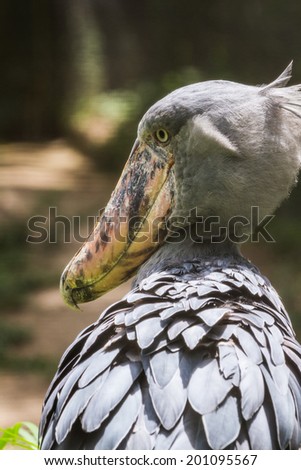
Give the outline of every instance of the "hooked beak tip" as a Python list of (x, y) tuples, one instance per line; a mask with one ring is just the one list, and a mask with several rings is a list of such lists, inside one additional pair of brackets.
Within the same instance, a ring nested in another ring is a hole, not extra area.
[(64, 301), (68, 306), (74, 310), (80, 310), (77, 303), (74, 298), (74, 289), (68, 285), (67, 281), (66, 280), (66, 275), (65, 270), (61, 277), (60, 284), (60, 291), (64, 300)]

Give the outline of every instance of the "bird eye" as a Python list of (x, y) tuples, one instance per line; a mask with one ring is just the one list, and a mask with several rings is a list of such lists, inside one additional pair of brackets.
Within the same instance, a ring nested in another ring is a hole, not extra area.
[(154, 135), (156, 140), (160, 143), (162, 144), (166, 144), (169, 141), (170, 137), (169, 133), (165, 130), (165, 129), (161, 128), (157, 130)]

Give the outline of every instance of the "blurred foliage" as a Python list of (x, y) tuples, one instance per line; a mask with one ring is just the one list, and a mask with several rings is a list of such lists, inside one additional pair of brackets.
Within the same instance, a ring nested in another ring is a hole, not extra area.
[(6, 319), (6, 321), (0, 318), (0, 371), (13, 371), (18, 373), (35, 372), (51, 378), (57, 367), (57, 361), (47, 359), (42, 356), (25, 357), (15, 352), (19, 349), (17, 348), (29, 345), (33, 337), (33, 332), (27, 328), (10, 324)]
[(23, 328), (12, 326), (4, 321), (0, 320), (0, 364), (4, 362), (6, 350), (10, 347), (15, 346), (19, 346), (25, 344), (29, 342), (32, 336), (31, 332)]
[(11, 221), (7, 220), (1, 227), (0, 238), (0, 312), (6, 312), (22, 305), (27, 294), (33, 290), (50, 284), (57, 281), (57, 279), (37, 263), (32, 270), (32, 254), (26, 241), (27, 232), (27, 228), (23, 221), (19, 221), (15, 220)]
[[(135, 93), (134, 117), (126, 110), (124, 119), (136, 119), (136, 114), (141, 115), (150, 102), (176, 86), (195, 80), (185, 71), (190, 70), (197, 71), (195, 79), (223, 78), (254, 83), (270, 80), (285, 67), (291, 59), (296, 58), (295, 77), (301, 74), (299, 43), (299, 20), (301, 13), (301, 4), (292, 0), (255, 0), (251, 3), (238, 0), (188, 0), (184, 2), (177, 0), (126, 0), (66, 0), (62, 2), (58, 0), (30, 0), (21, 3), (17, 0), (2, 0), (0, 8), (0, 53), (1, 59), (0, 92), (0, 135), (2, 140), (36, 140), (72, 134), (74, 123), (83, 112), (85, 119), (89, 110), (95, 114), (95, 107), (111, 119), (112, 110), (121, 98), (130, 103)], [(117, 90), (117, 101), (112, 102), (112, 90)], [(106, 153), (100, 151), (99, 155), (100, 161)]]
[(10, 427), (3, 429), (0, 428), (0, 450), (9, 449), (15, 450), (19, 449), (26, 450), (38, 450), (39, 446), (38, 441), (38, 428), (35, 424), (30, 422), (24, 421), (25, 422), (20, 422)]
[(131, 89), (124, 89), (108, 90), (90, 98), (78, 102), (78, 107), (70, 119), (69, 126), (69, 137), (73, 143), (84, 152), (92, 157), (98, 170), (120, 170), (123, 166), (137, 133), (137, 125), (146, 109), (158, 99), (170, 92), (175, 88), (183, 86), (188, 83), (200, 81), (203, 77), (199, 70), (193, 67), (187, 67), (175, 72), (170, 71), (163, 75), (159, 81), (144, 80)]

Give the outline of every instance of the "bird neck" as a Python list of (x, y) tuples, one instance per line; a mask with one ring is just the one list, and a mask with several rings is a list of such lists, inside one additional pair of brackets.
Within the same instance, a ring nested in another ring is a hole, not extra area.
[(167, 240), (140, 268), (136, 278), (135, 283), (139, 283), (143, 279), (155, 272), (160, 272), (172, 269), (172, 268), (179, 267), (185, 263), (193, 261), (201, 263), (204, 262), (220, 260), (227, 260), (240, 262), (243, 258), (240, 252), (239, 245), (228, 240), (218, 241), (212, 242), (212, 240), (204, 240), (201, 242), (197, 242), (190, 239), (185, 239), (178, 242), (171, 242)]

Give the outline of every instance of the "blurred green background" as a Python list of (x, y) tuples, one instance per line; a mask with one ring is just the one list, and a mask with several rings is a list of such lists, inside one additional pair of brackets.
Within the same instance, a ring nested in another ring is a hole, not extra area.
[[(300, 21), (301, 3), (294, 0), (242, 1), (238, 0), (53, 0), (2, 0), (0, 6), (0, 52), (1, 62), (0, 85), (0, 344), (0, 427), (22, 419), (37, 419), (45, 390), (62, 352), (81, 329), (96, 318), (102, 309), (125, 291), (125, 286), (84, 308), (84, 314), (74, 313), (64, 306), (58, 292), (58, 282), (61, 271), (79, 245), (72, 237), (77, 219), (66, 229), (61, 220), (49, 216), (49, 207), (56, 207), (57, 215), (63, 217), (80, 216), (81, 236), (87, 235), (91, 224), (87, 217), (95, 215), (106, 202), (135, 139), (137, 124), (148, 106), (174, 88), (197, 81), (220, 78), (253, 84), (269, 83), (294, 59), (293, 83), (301, 83)], [(280, 294), (290, 314), (297, 334), (301, 339), (300, 240), (301, 224), (300, 215), (301, 189), (300, 184), (293, 191), (290, 199), (283, 204), (269, 228), (276, 242), (245, 245), (242, 250), (270, 279)], [(28, 220), (37, 214), (45, 219), (44, 225), (51, 237), (43, 243), (28, 243)]]

